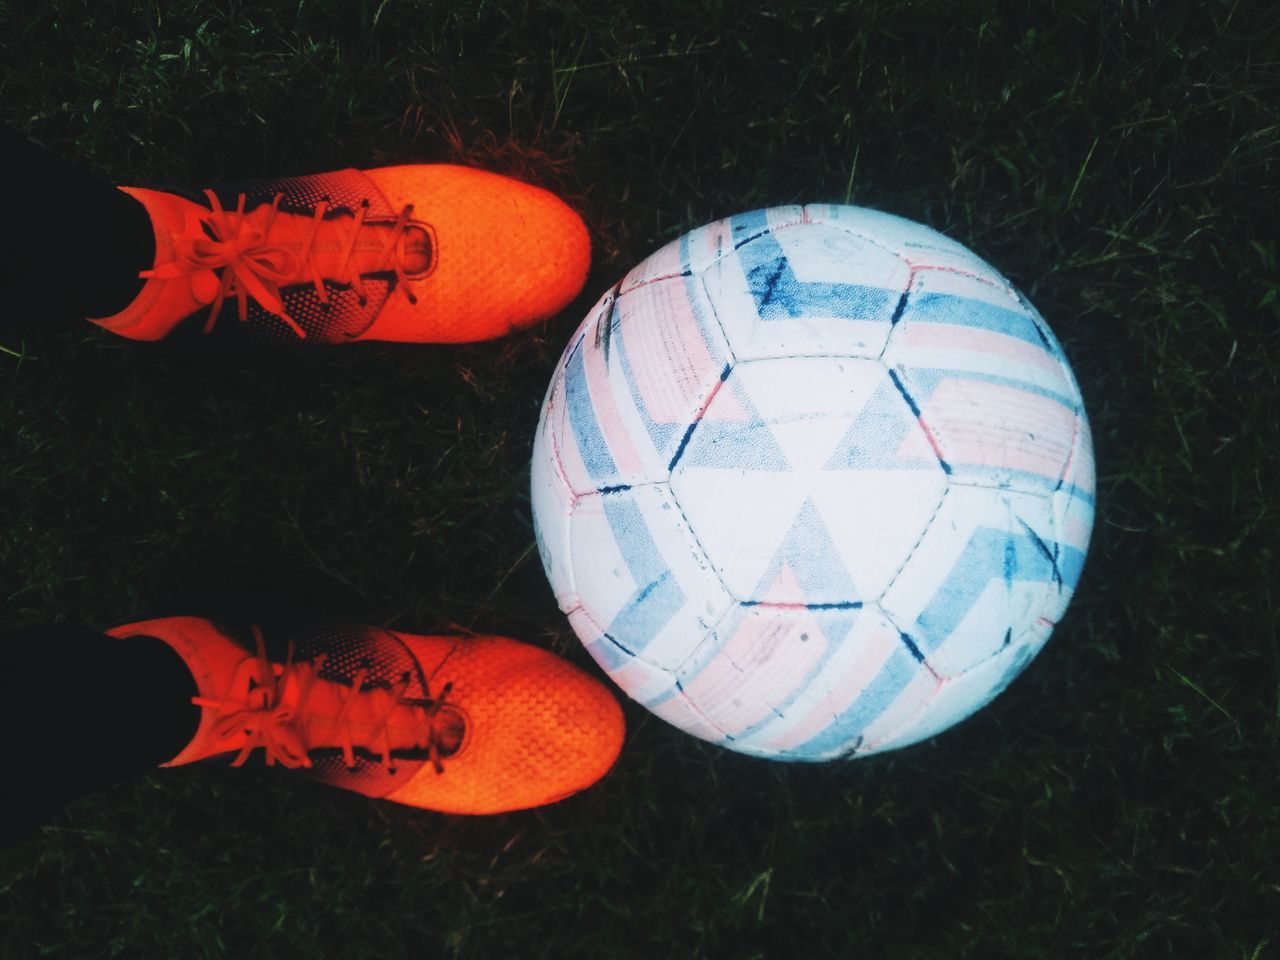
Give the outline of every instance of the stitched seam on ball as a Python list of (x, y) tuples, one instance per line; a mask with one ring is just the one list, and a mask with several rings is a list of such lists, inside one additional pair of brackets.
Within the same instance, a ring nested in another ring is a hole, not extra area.
[[(1076, 445), (1081, 438), (1080, 423), (1084, 414), (1083, 409), (1073, 418), (1073, 437), (1061, 478), (1053, 493), (1044, 497), (1047, 507), (1049, 525), (1054, 544), (1054, 555), (1053, 564), (1056, 572), (1058, 556), (1061, 550), (1063, 530), (1059, 530), (1057, 513), (1054, 502), (1057, 492), (1061, 489), (1075, 456)], [(1042, 594), (1041, 605), (1036, 618), (1048, 620), (1043, 614), (1050, 604), (1050, 593), (1046, 589)], [(1057, 582), (1056, 596), (1060, 597), (1067, 590), (1059, 574)], [(1065, 521), (1066, 508), (1070, 508), (1071, 502), (1069, 498), (1063, 512)], [(1074, 585), (1068, 593), (1069, 597), (1074, 595)], [(1029, 626), (1022, 634), (1029, 631)]]
[(705, 301), (711, 316), (719, 330), (729, 357), (728, 364), (731, 370), (738, 360), (732, 343), (716, 308), (716, 303), (706, 285), (706, 277), (702, 270), (696, 275), (701, 295)]
[(1053, 491), (1046, 493), (1040, 490), (1030, 489), (1026, 486), (1019, 486), (1011, 479), (1007, 484), (999, 480), (973, 480), (948, 478), (948, 485), (955, 487), (992, 490), (1023, 495), (1049, 498), (1053, 496)]
[[(1036, 618), (1015, 636), (1011, 637), (1010, 642), (996, 650), (981, 660), (971, 665), (959, 673), (943, 678), (947, 682), (959, 681), (970, 673), (986, 665), (992, 661), (1018, 648), (1024, 638), (1031, 634), (1035, 627), (1036, 623), (1042, 621), (1051, 629), (1057, 624), (1038, 614)], [(1029, 659), (1022, 670), (1031, 664)], [(1038, 655), (1038, 650), (1031, 659)], [(1049, 637), (1045, 637), (1046, 644)]]
[(885, 587), (875, 601), (878, 606), (886, 593), (892, 589), (901, 574), (928, 533), (939, 514), (950, 491), (949, 480), (943, 490), (937, 505), (925, 525), (921, 533), (889, 580)]
[(865, 361), (875, 363), (880, 363), (877, 357), (860, 354), (827, 351), (819, 353), (795, 354), (780, 354), (736, 360), (734, 364), (735, 368), (740, 365), (756, 364), (778, 360), (799, 359), (827, 359)]
[[(1058, 341), (1058, 351), (1047, 350), (1057, 363), (1066, 383), (1078, 406), (1077, 419), (1085, 417), (1085, 408), (1084, 399), (1069, 365), (1065, 360), (1065, 350)], [(1044, 342), (1056, 341), (1056, 337), (1046, 321), (1042, 322), (1037, 310), (1010, 284), (1007, 291), (1023, 310)]]
[[(959, 673), (945, 679), (949, 682), (958, 681), (967, 675), (1010, 651), (1016, 650), (1024, 638), (1033, 631), (1037, 622), (1042, 622), (1052, 629), (1057, 623), (1043, 616), (1038, 614), (1036, 618), (1016, 635), (1011, 637), (1009, 643), (1001, 647), (981, 660), (971, 665)], [(1024, 666), (1024, 670), (1030, 665), (1030, 660)]]
[[(719, 566), (712, 558), (710, 553), (700, 541), (671, 481), (674, 475), (674, 465), (664, 482), (672, 502), (675, 506), (691, 539), (726, 593), (735, 602), (742, 602), (729, 586)], [(682, 449), (692, 437), (693, 432), (704, 417), (710, 405), (709, 401), (704, 406), (697, 420), (693, 421), (682, 443)], [(721, 379), (716, 391), (727, 381), (728, 375)], [(730, 376), (732, 373), (732, 364), (730, 364)]]
[(893, 341), (898, 330), (904, 328), (903, 320), (913, 292), (912, 288), (918, 271), (916, 267), (909, 267), (910, 272), (907, 281), (906, 287), (900, 296), (899, 302), (895, 310), (896, 321), (891, 320), (889, 332), (886, 337), (884, 345), (875, 359), (888, 369), (888, 364), (884, 362), (884, 357)]
[[(900, 734), (912, 724), (926, 711), (932, 699), (946, 682), (946, 678), (940, 676), (926, 658), (919, 663), (934, 679), (934, 689), (901, 723), (879, 739), (871, 741), (865, 739), (865, 733), (862, 734), (862, 740), (858, 748), (854, 751), (855, 755), (876, 751), (882, 745)], [(881, 607), (877, 604), (883, 618), (902, 636), (908, 636), (896, 621)], [(865, 745), (865, 750), (861, 749)]]
[(674, 669), (665, 671), (672, 675), (673, 679), (679, 681), (679, 674), (694, 658), (703, 643), (716, 632), (734, 610), (742, 604), (729, 594), (731, 602), (721, 613), (714, 623), (707, 630), (699, 642)]
[[(655, 283), (673, 279), (700, 276), (708, 269), (720, 262), (743, 246), (784, 226), (790, 226), (794, 224), (786, 224), (776, 228), (768, 228), (743, 239), (734, 242), (728, 247), (721, 248), (704, 263), (700, 264), (695, 268), (693, 264), (678, 271), (648, 278), (629, 287), (619, 297)], [(725, 221), (717, 221), (708, 225), (705, 229)], [(617, 287), (621, 289), (621, 281)]]
[[(601, 639), (613, 642), (612, 637), (609, 635), (607, 630), (592, 613), (588, 607), (579, 599), (579, 603), (574, 609), (581, 612), (581, 615), (586, 618), (595, 629), (599, 635), (596, 639)], [(615, 642), (614, 646), (619, 646)], [(636, 657), (632, 653), (631, 656)]]
[(900, 366), (901, 376), (891, 367), (886, 364), (882, 364), (897, 389), (916, 417), (918, 424), (931, 446), (940, 466), (949, 482), (954, 473), (951, 463), (944, 455), (950, 445), (946, 442), (946, 431), (938, 424), (926, 420), (924, 406), (911, 395), (905, 378), (910, 374), (910, 367)]
[(619, 297), (628, 295), (633, 292), (644, 288), (651, 285), (673, 279), (688, 278), (700, 272), (689, 269), (648, 278), (629, 287), (625, 291), (621, 291), (621, 284), (619, 284)]
[(571, 531), (574, 510), (581, 498), (573, 489), (565, 475), (555, 439), (552, 419), (555, 409), (554, 401), (549, 398), (547, 405), (547, 416), (546, 430), (552, 454), (553, 480), (562, 484), (563, 489), (569, 497), (568, 510), (565, 519), (563, 536), (560, 546), (564, 553), (564, 567), (569, 583), (569, 593), (571, 598), (580, 604), (573, 564)]
[(557, 409), (557, 405), (552, 397), (548, 397), (547, 405), (546, 430), (549, 444), (551, 448), (556, 475), (563, 483), (564, 488), (570, 498), (570, 509), (574, 506), (581, 495), (575, 491), (569, 481), (564, 469), (554, 428), (553, 417)]
[[(899, 641), (909, 640), (911, 645), (918, 651), (918, 646), (907, 631), (903, 629), (893, 617), (883, 606), (880, 602), (876, 600), (875, 604), (876, 608), (887, 623), (899, 633)], [(928, 655), (922, 655), (924, 658), (916, 661), (937, 679), (942, 679), (928, 659)]]
[(675, 685), (677, 691), (689, 708), (692, 711), (702, 718), (704, 722), (726, 740), (732, 741), (736, 739), (709, 717), (687, 694), (681, 681), (676, 678)]
[(909, 268), (913, 267), (909, 258), (900, 250), (889, 245), (885, 242), (861, 232), (849, 225), (842, 224), (837, 220), (825, 220), (823, 221), (806, 221), (815, 225), (831, 227), (872, 245), (890, 254), (907, 264)]
[(1056, 493), (1061, 490), (1076, 456), (1076, 445), (1081, 435), (1080, 426), (1081, 419), (1084, 415), (1083, 407), (1073, 418), (1073, 433), (1067, 456), (1053, 492)]
[(733, 602), (742, 602), (725, 581), (724, 577), (718, 566), (712, 559), (710, 554), (697, 536), (692, 524), (689, 520), (685, 510), (669, 480), (666, 483), (667, 491), (678, 512), (690, 539), (708, 565), (723, 589)]

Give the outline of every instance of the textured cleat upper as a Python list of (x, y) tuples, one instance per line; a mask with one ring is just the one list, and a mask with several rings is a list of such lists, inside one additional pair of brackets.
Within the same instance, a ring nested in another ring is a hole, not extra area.
[(222, 756), (239, 766), (252, 754), (341, 788), (426, 809), (465, 814), (495, 813), (547, 804), (590, 786), (608, 771), (620, 751), (624, 729), (620, 706), (604, 686), (574, 666), (538, 648), (502, 637), (459, 638), (400, 634), (365, 626), (325, 626), (268, 635), (256, 627), (242, 630), (195, 617), (176, 617), (124, 625), (107, 632), (115, 637), (147, 635), (166, 641), (183, 657), (196, 680), (201, 718), (194, 740), (166, 766)]
[(539, 188), (484, 171), (449, 165), (407, 165), (223, 185), (194, 195), (122, 187), (149, 210), (156, 236), (156, 262), (138, 299), (118, 315), (93, 321), (119, 335), (142, 340), (197, 336), (259, 344), (340, 343), (362, 340), (414, 342), (463, 342), (493, 338), (555, 314), (579, 293), (589, 268), (589, 238), (580, 217), (555, 196)]
[(625, 723), (613, 693), (566, 661), (535, 647), (496, 637), (461, 639), (400, 635), (402, 639), (421, 663), (440, 665), (433, 675), (451, 685), (450, 700), (465, 714), (468, 732), (458, 752), (446, 762), (446, 776), (426, 767), (387, 798), (419, 807), (461, 813), (489, 813), (531, 807), (561, 799), (594, 783), (610, 769), (621, 747)]

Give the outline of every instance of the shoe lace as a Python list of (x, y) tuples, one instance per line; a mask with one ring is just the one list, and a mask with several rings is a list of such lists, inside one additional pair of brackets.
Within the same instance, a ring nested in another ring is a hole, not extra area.
[[(368, 670), (362, 667), (353, 678), (349, 689), (340, 695), (343, 704), (333, 721), (314, 720), (302, 724), (304, 711), (327, 655), (321, 654), (308, 661), (294, 662), (294, 643), (290, 639), (285, 664), (277, 666), (267, 658), (262, 632), (256, 625), (251, 628), (256, 642), (256, 686), (251, 686), (243, 700), (230, 695), (220, 698), (193, 696), (192, 703), (217, 710), (213, 735), (221, 739), (243, 733), (248, 736), (231, 766), (242, 766), (254, 749), (263, 748), (268, 766), (278, 762), (286, 768), (311, 767), (310, 750), (304, 731), (321, 724), (336, 734), (347, 768), (355, 768), (355, 747), (377, 752), (388, 774), (393, 770), (388, 724), (394, 712), (407, 708), (414, 720), (409, 738), (418, 749), (425, 748), (437, 773), (443, 772), (440, 737), (435, 722), (453, 685), (445, 684), (439, 697), (424, 704), (402, 699), (410, 682), (407, 677), (389, 690), (384, 687), (365, 688)], [(351, 712), (359, 697), (372, 697), (376, 719), (372, 728), (364, 730), (358, 743), (351, 726)], [(292, 676), (297, 695), (286, 699), (285, 692)]]
[[(212, 208), (200, 218), (202, 236), (182, 236), (177, 241), (174, 261), (140, 273), (141, 278), (171, 279), (188, 278), (197, 301), (212, 304), (203, 332), (210, 332), (227, 297), (237, 299), (239, 319), (245, 322), (250, 299), (287, 324), (299, 338), (306, 338), (305, 330), (285, 311), (279, 287), (300, 274), (299, 264), (303, 265), (321, 303), (328, 304), (330, 299), (323, 277), (311, 254), (318, 229), (331, 205), (326, 200), (317, 203), (299, 253), (267, 241), (283, 195), (277, 193), (270, 204), (261, 204), (249, 213), (245, 213), (246, 194), (239, 194), (235, 211), (226, 211), (213, 190), (204, 191)], [(335, 220), (333, 227), (343, 242), (336, 272), (328, 279), (354, 288), (363, 307), (367, 300), (363, 279), (350, 262), (368, 211), (367, 202), (358, 207), (348, 230)], [(393, 271), (398, 279), (397, 287), (413, 304), (417, 300), (407, 285), (407, 273), (398, 250), (413, 207), (407, 203), (386, 234), (376, 260), (367, 273)]]

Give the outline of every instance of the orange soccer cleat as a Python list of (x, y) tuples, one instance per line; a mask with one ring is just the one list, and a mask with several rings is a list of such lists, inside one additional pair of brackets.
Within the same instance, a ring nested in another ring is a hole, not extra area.
[(341, 343), (362, 340), (444, 343), (490, 339), (556, 314), (582, 290), (590, 263), (589, 238), (581, 218), (557, 197), (537, 187), (477, 169), (441, 164), (353, 170), (226, 186), (191, 196), (157, 190), (121, 187), (149, 212), (156, 237), (156, 260), (137, 299), (119, 314), (92, 320), (109, 331), (137, 340), (155, 340), (189, 330), (263, 342)]
[(610, 769), (620, 751), (625, 728), (616, 698), (599, 682), (567, 662), (537, 647), (500, 637), (471, 638), (411, 635), (362, 626), (325, 627), (268, 639), (257, 626), (244, 633), (195, 617), (174, 617), (125, 625), (106, 631), (115, 638), (145, 635), (165, 641), (181, 655), (195, 677), (202, 714), (193, 741), (164, 766), (176, 766), (216, 756), (231, 756), (236, 767), (261, 747), (267, 763), (307, 772), (311, 777), (352, 791), (421, 808), (460, 814), (492, 814), (552, 803), (594, 784)]

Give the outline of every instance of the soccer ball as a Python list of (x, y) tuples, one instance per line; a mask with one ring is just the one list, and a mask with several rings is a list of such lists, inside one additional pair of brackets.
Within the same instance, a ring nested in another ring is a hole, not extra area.
[(559, 605), (593, 658), (629, 696), (677, 728), (739, 752), (782, 760), (817, 761), (900, 748), (942, 732), (992, 700), (1040, 650), (1068, 603), (1080, 575), (1092, 527), (1094, 468), (1090, 435), (1080, 392), (1062, 350), (1038, 312), (995, 270), (965, 247), (922, 225), (871, 209), (837, 205), (784, 206), (735, 216), (690, 232), (651, 255), (604, 295), (573, 336), (552, 378), (536, 435), (532, 465), (532, 501), (539, 552)]

